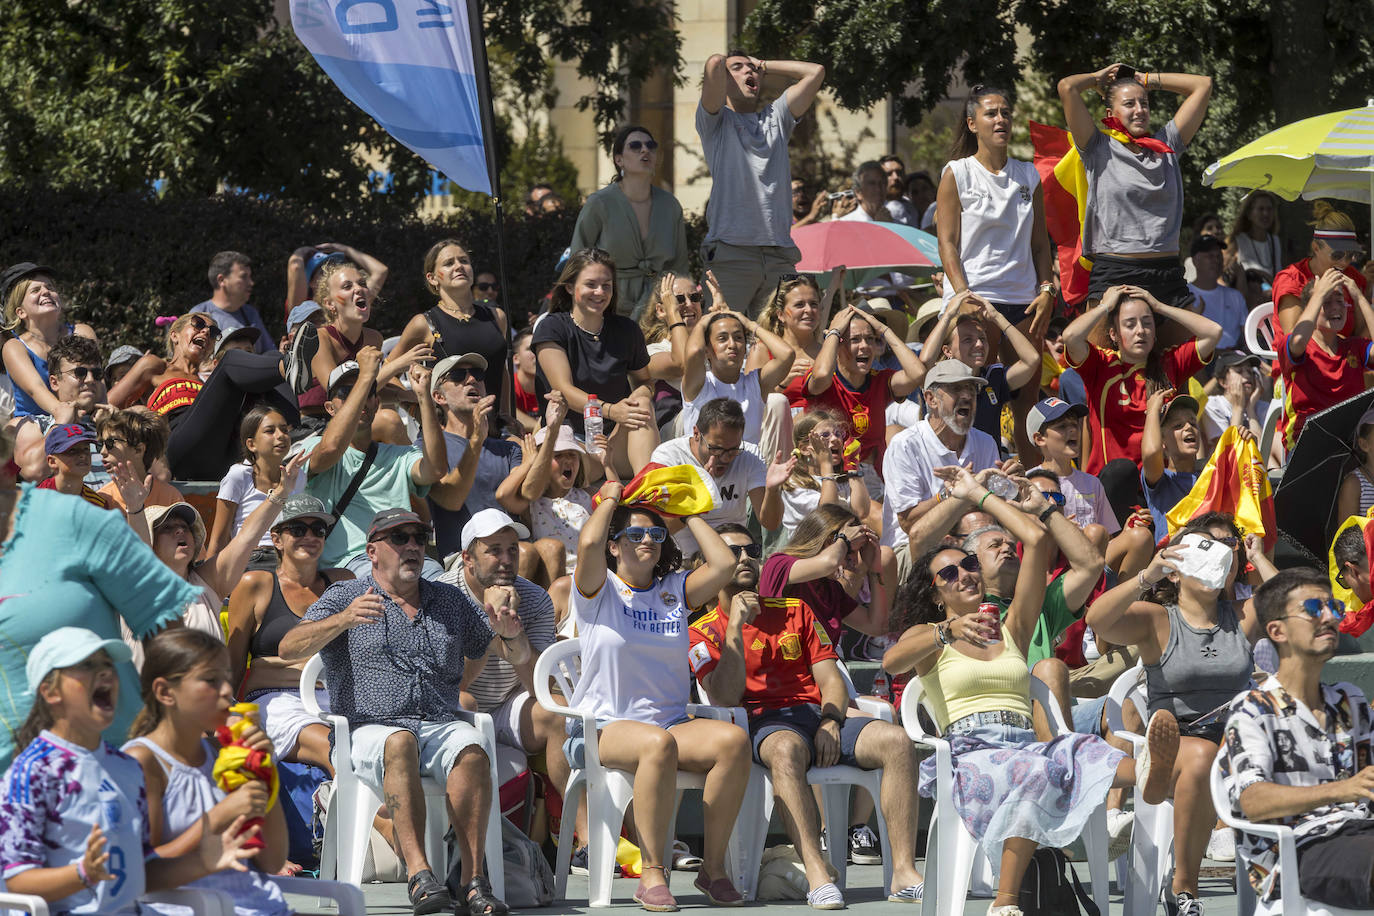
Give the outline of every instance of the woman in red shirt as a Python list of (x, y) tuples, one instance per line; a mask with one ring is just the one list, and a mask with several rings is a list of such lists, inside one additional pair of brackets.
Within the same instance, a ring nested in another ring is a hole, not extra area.
[[(1275, 276), (1272, 289), (1276, 334), (1281, 329), (1284, 334), (1291, 334), (1306, 302), (1303, 292), (1307, 285), (1334, 268), (1348, 276), (1362, 293), (1367, 291), (1367, 279), (1350, 263), (1361, 251), (1351, 217), (1333, 207), (1328, 201), (1318, 200), (1313, 203), (1313, 236), (1310, 255), (1286, 267)], [(1361, 316), (1347, 312), (1347, 324), (1338, 330), (1347, 335), (1354, 333)], [(1354, 306), (1354, 299), (1347, 295), (1347, 303)], [(1369, 328), (1360, 328), (1365, 334)]]
[(1281, 335), (1275, 341), (1279, 364), (1287, 391), (1278, 427), (1286, 449), (1292, 450), (1307, 417), (1364, 391), (1364, 372), (1370, 366), (1371, 342), (1367, 337), (1341, 335), (1341, 329), (1350, 324), (1348, 299), (1355, 300), (1361, 321), (1367, 326), (1374, 326), (1374, 314), (1368, 300), (1349, 276), (1333, 267), (1305, 290), (1306, 303), (1295, 323), (1291, 334)]
[[(1075, 320), (1062, 332), (1069, 364), (1082, 377), (1087, 393), (1091, 439), (1085, 471), (1098, 475), (1112, 460), (1129, 460), (1132, 477), (1138, 477), (1147, 401), (1152, 392), (1165, 387), (1186, 390), (1187, 380), (1209, 362), (1223, 331), (1219, 325), (1204, 316), (1181, 308), (1164, 305), (1145, 289), (1133, 286), (1118, 286), (1108, 289), (1099, 303)], [(1185, 335), (1195, 338), (1168, 350), (1160, 346), (1155, 326), (1161, 318), (1177, 323)], [(1113, 349), (1098, 347), (1088, 340), (1104, 317)]]

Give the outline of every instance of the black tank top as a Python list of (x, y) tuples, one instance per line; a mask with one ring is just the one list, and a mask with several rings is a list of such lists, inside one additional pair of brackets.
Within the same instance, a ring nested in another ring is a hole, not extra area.
[[(276, 572), (272, 570), (273, 592), (261, 624), (254, 633), (250, 641), (250, 652), (255, 657), (273, 657), (278, 655), (280, 640), (303, 619), (291, 609), (281, 590)], [(320, 572), (328, 587), (333, 582), (326, 573)]]
[(474, 315), (468, 322), (461, 322), (437, 306), (432, 307), (424, 314), (440, 337), (435, 347), (436, 359), (468, 353), (477, 353), (486, 359), (488, 366), (484, 379), (487, 394), (500, 395), (502, 378), (510, 355), (509, 342), (496, 320), (492, 310), (481, 303), (474, 303)]

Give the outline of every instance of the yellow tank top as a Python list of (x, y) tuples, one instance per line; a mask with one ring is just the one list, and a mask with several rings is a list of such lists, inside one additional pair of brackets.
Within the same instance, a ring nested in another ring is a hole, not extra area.
[(994, 659), (986, 661), (972, 658), (952, 648), (943, 649), (933, 669), (920, 677), (927, 699), (935, 714), (939, 728), (943, 733), (952, 722), (976, 713), (1003, 710), (1030, 716), (1029, 680), (1030, 674), (1023, 652), (1017, 647), (1005, 625), (1002, 629), (1003, 652)]

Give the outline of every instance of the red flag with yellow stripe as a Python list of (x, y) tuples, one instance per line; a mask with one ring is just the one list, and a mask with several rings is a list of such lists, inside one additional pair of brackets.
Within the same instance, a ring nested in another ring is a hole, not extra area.
[(1062, 295), (1067, 303), (1075, 305), (1087, 299), (1090, 264), (1082, 255), (1082, 226), (1085, 215), (1088, 183), (1085, 169), (1068, 130), (1031, 121), (1028, 125), (1034, 151), (1034, 164), (1041, 178), (1048, 231), (1057, 247)]
[(1271, 486), (1254, 437), (1242, 438), (1237, 427), (1228, 427), (1219, 440), (1212, 455), (1189, 493), (1165, 514), (1171, 536), (1191, 519), (1207, 512), (1222, 512), (1232, 514), (1236, 524), (1243, 534), (1254, 534), (1262, 538), (1266, 552), (1273, 549), (1277, 535)]

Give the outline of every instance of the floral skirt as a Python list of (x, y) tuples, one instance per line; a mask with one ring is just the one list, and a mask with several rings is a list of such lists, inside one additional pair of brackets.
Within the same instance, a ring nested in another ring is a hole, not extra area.
[[(1042, 846), (1060, 848), (1068, 845), (1081, 834), (1089, 816), (1101, 805), (1114, 779), (1118, 764), (1126, 755), (1096, 736), (1075, 733), (1059, 736), (1049, 742), (1037, 742), (1029, 730), (1007, 727), (989, 727), (950, 738), (954, 767), (953, 803), (968, 831), (979, 840), (991, 863), (995, 874), (999, 870), (1003, 843), (1007, 838), (1027, 838)], [(935, 757), (922, 761), (918, 792), (932, 798), (936, 782)]]

